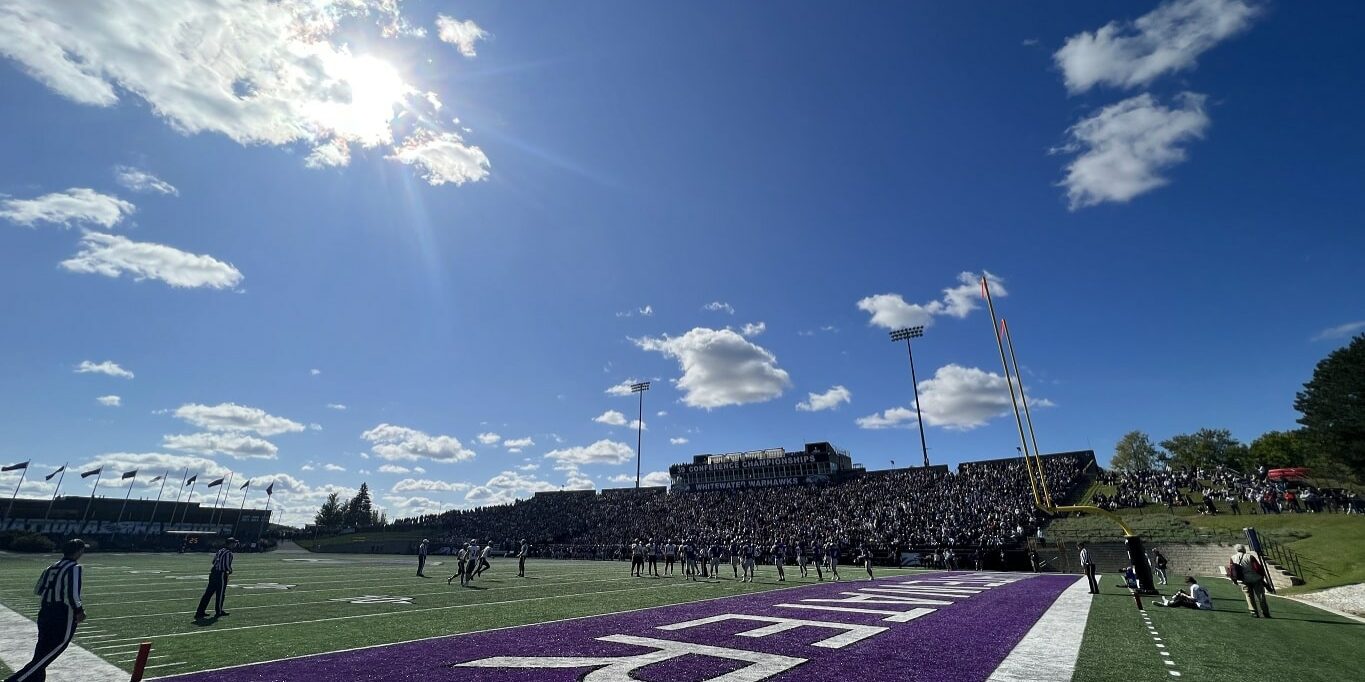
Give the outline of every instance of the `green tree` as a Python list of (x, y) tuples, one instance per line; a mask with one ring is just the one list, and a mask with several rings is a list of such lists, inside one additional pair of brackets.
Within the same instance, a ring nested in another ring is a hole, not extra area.
[(1140, 431), (1133, 431), (1124, 435), (1115, 446), (1115, 451), (1110, 464), (1111, 468), (1135, 471), (1147, 471), (1153, 469), (1158, 461), (1161, 453), (1152, 442), (1148, 435)]
[(1347, 346), (1335, 350), (1317, 364), (1312, 377), (1296, 395), (1294, 408), (1302, 414), (1297, 422), (1303, 426), (1304, 439), (1315, 455), (1329, 465), (1335, 464), (1349, 471), (1359, 479), (1365, 479), (1365, 334), (1356, 336)]
[(371, 525), (373, 508), (371, 499), (367, 484), (363, 482), (358, 492), (351, 500), (347, 506), (345, 516), (345, 524), (354, 527)]
[(1230, 431), (1223, 429), (1210, 429), (1204, 428), (1192, 434), (1180, 434), (1162, 442), (1160, 446), (1170, 453), (1170, 462), (1173, 467), (1208, 468), (1219, 465), (1241, 469), (1245, 467), (1247, 462), (1247, 447), (1232, 437)]
[(338, 498), (338, 494), (334, 492), (330, 494), (315, 516), (315, 524), (322, 527), (336, 527), (341, 525), (344, 521), (344, 511)]
[(1304, 466), (1308, 464), (1308, 455), (1303, 436), (1300, 430), (1292, 431), (1271, 431), (1263, 434), (1252, 442), (1249, 448), (1249, 461), (1252, 466), (1264, 465), (1270, 468)]

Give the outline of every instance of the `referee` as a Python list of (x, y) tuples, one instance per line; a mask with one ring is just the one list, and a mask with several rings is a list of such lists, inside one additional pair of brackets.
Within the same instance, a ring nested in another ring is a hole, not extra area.
[(223, 609), (228, 577), (233, 571), (233, 549), (239, 544), (235, 538), (230, 537), (225, 541), (225, 546), (217, 551), (214, 556), (208, 585), (202, 597), (195, 615), (195, 620), (207, 619), (206, 609), (211, 598), (215, 600), (214, 618), (230, 615)]
[(424, 568), (427, 561), (429, 544), (429, 540), (424, 538), (420, 543), (417, 550), (418, 556), (418, 560), (417, 577), (426, 577), (424, 574)]
[(43, 572), (35, 588), (35, 595), (41, 596), (41, 607), (37, 621), (38, 637), (33, 660), (8, 678), (5, 682), (40, 682), (46, 679), (45, 670), (67, 647), (73, 638), (77, 625), (86, 619), (81, 598), (82, 570), (78, 562), (87, 546), (81, 539), (72, 539), (62, 545), (63, 557)]

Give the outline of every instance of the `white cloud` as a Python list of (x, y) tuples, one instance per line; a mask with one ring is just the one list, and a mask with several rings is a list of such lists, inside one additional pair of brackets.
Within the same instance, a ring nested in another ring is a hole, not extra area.
[(775, 355), (729, 329), (715, 330), (698, 326), (680, 337), (645, 338), (632, 340), (643, 350), (659, 352), (678, 361), (683, 374), (676, 384), (684, 393), (683, 402), (691, 407), (711, 408), (769, 401), (780, 396), (791, 383), (788, 372), (778, 367)]
[[(900, 294), (888, 293), (865, 297), (857, 302), (857, 308), (871, 314), (870, 324), (892, 330), (912, 326), (931, 326), (937, 316), (948, 316), (961, 319), (980, 306), (983, 299), (980, 289), (980, 275), (969, 272), (961, 272), (958, 276), (958, 285), (943, 289), (942, 298), (922, 304), (908, 304)], [(988, 271), (985, 275), (989, 281), (993, 297), (1004, 297), (1008, 295), (1002, 280)]]
[(331, 463), (326, 463), (323, 467), (325, 471), (340, 472), (345, 472), (346, 468), (343, 466)]
[(424, 31), (406, 24), (395, 0), (279, 0), (275, 2), (164, 2), (160, 0), (126, 0), (115, 3), (50, 2), (46, 0), (7, 0), (0, 8), (0, 52), (18, 62), (29, 75), (61, 95), (81, 104), (110, 108), (123, 98), (144, 100), (148, 109), (181, 133), (217, 132), (243, 145), (299, 145), (315, 150), (308, 157), (310, 165), (344, 164), (352, 145), (368, 148), (391, 145), (399, 122), (414, 122), (417, 127), (437, 125), (426, 92), (404, 81), (402, 72), (368, 51), (367, 41), (351, 41), (351, 22), (378, 22), (383, 35), (419, 35)]
[(600, 423), (613, 426), (624, 426), (627, 422), (623, 413), (615, 410), (608, 410), (593, 419), (594, 422)]
[(204, 455), (222, 454), (239, 459), (273, 459), (277, 458), (278, 448), (274, 444), (264, 439), (236, 432), (201, 433), (182, 435), (163, 435), (163, 447), (173, 450), (191, 452)]
[(1356, 321), (1325, 329), (1313, 337), (1314, 341), (1343, 338), (1354, 335), (1358, 331), (1365, 330), (1365, 321)]
[[(955, 430), (966, 431), (985, 425), (989, 420), (1009, 413), (1012, 409), (1008, 387), (1002, 375), (952, 364), (938, 368), (933, 378), (920, 382), (918, 388), (925, 424)], [(915, 414), (913, 408), (895, 407), (880, 413), (857, 419), (860, 428), (876, 429), (914, 426)], [(1050, 399), (1030, 397), (1029, 406), (1036, 408), (1054, 406)]]
[(442, 14), (438, 14), (436, 21), (439, 39), (444, 42), (457, 46), (463, 56), (471, 58), (476, 56), (476, 42), (487, 39), (488, 33), (471, 20), (458, 20)]
[(135, 280), (156, 279), (178, 288), (208, 287), (218, 289), (234, 287), (242, 281), (242, 274), (232, 265), (206, 255), (197, 255), (164, 245), (147, 242), (135, 242), (121, 236), (90, 232), (81, 237), (81, 249), (74, 257), (61, 262), (61, 267), (72, 272), (101, 275), (116, 278), (125, 273), (130, 274)]
[[(72, 188), (61, 192), (54, 192), (31, 199), (6, 199), (0, 202), (0, 217), (20, 225), (31, 227), (38, 223), (51, 223), (67, 227), (75, 225), (96, 225), (109, 230), (135, 211), (134, 205), (121, 199), (86, 188)], [(3, 9), (0, 9), (0, 26), (3, 22)], [(0, 28), (0, 37), (4, 30)]]
[(659, 417), (663, 417), (667, 416), (668, 412), (664, 410), (659, 410), (655, 415)]
[(178, 195), (179, 193), (176, 187), (147, 171), (133, 167), (120, 165), (115, 167), (115, 178), (118, 183), (128, 189), (137, 192), (149, 192), (167, 195)]
[(667, 471), (655, 471), (649, 473), (642, 477), (641, 486), (667, 486), (671, 484), (671, 478)]
[(308, 429), (312, 431), (322, 431), (323, 429), (322, 425), (315, 423), (309, 423)]
[(431, 498), (420, 496), (405, 497), (401, 496), (387, 495), (382, 498), (386, 506), (386, 510), (390, 519), (405, 518), (437, 514), (445, 510), (449, 506)]
[(528, 464), (519, 465), (515, 468), (520, 471), (532, 471), (540, 469), (540, 465), (535, 463), (526, 463)]
[(310, 376), (318, 376), (322, 374), (321, 369), (313, 368), (309, 370)]
[(391, 491), (395, 493), (406, 492), (465, 492), (471, 488), (471, 484), (460, 482), (451, 482), (423, 479), (405, 478), (394, 484)]
[(747, 323), (742, 326), (740, 332), (742, 336), (749, 337), (760, 335), (766, 331), (766, 324), (761, 321), (756, 323)]
[(648, 429), (647, 423), (643, 422), (637, 419), (635, 420), (631, 420), (628, 426), (629, 429), (634, 430), (638, 430), (642, 431)]
[(262, 436), (269, 436), (292, 432), (299, 432), (305, 429), (304, 425), (282, 417), (273, 416), (258, 408), (244, 406), (233, 403), (223, 403), (213, 406), (192, 403), (179, 406), (174, 412), (174, 416), (195, 426), (209, 431), (222, 432), (254, 432)]
[(422, 177), (432, 186), (450, 183), (458, 186), (470, 181), (479, 181), (488, 177), (490, 164), (487, 156), (479, 147), (466, 145), (461, 136), (453, 132), (435, 133), (425, 130), (419, 130), (394, 148), (392, 154), (387, 158), (420, 168)]
[(1146, 85), (1160, 76), (1193, 68), (1199, 56), (1222, 41), (1246, 30), (1260, 11), (1259, 7), (1243, 0), (1172, 0), (1131, 22), (1110, 22), (1093, 33), (1083, 32), (1073, 36), (1054, 54), (1054, 62), (1062, 70), (1067, 88), (1074, 93), (1083, 92), (1099, 84), (1128, 88)]
[(502, 440), (499, 434), (491, 432), (479, 433), (476, 438), (478, 442), (484, 445), (493, 445), (498, 443)]
[(618, 384), (612, 386), (605, 390), (605, 393), (612, 396), (621, 397), (633, 395), (631, 390), (631, 386), (641, 382), (634, 378), (629, 378)]
[(1106, 202), (1126, 202), (1139, 195), (1168, 183), (1162, 172), (1184, 161), (1187, 154), (1182, 144), (1203, 137), (1211, 121), (1204, 110), (1205, 96), (1187, 92), (1177, 96), (1175, 109), (1162, 105), (1150, 94), (1145, 93), (1106, 107), (1073, 125), (1067, 132), (1068, 142), (1056, 151), (1078, 154), (1066, 167), (1066, 177), (1059, 183), (1067, 189), (1069, 208), (1073, 210)]
[(615, 315), (619, 318), (628, 318), (638, 315), (644, 317), (651, 317), (655, 314), (652, 305), (645, 305), (645, 306), (621, 312), (617, 312)]
[(718, 312), (724, 312), (731, 315), (736, 314), (732, 305), (726, 302), (717, 301), (713, 301), (703, 306), (703, 310)]
[(835, 385), (823, 393), (808, 393), (808, 401), (799, 402), (796, 406), (797, 411), (819, 411), (837, 408), (841, 403), (847, 403), (851, 401), (851, 392), (842, 385)]
[(535, 493), (559, 490), (558, 486), (533, 476), (524, 475), (515, 471), (502, 471), (483, 485), (473, 487), (466, 493), (465, 500), (469, 503), (479, 505), (489, 505), (508, 504), (519, 498), (528, 497)]
[(621, 464), (629, 461), (635, 457), (635, 451), (629, 446), (620, 442), (603, 439), (589, 445), (552, 450), (544, 456), (554, 460), (561, 465), (577, 466), (587, 464)]
[(325, 406), (329, 409), (337, 411), (343, 411), (347, 410), (347, 406), (343, 404), (335, 403), (330, 403)]
[(117, 407), (121, 406), (121, 397), (116, 395), (104, 395), (96, 398), (97, 402), (102, 405), (110, 407)]
[(301, 466), (300, 465), (300, 470), (306, 472), (315, 470), (315, 467), (311, 463), (307, 463)]
[(675, 445), (681, 445), (689, 443), (689, 439), (685, 437), (671, 437), (669, 440), (670, 444)]
[(77, 373), (96, 373), (126, 379), (132, 379), (135, 375), (130, 371), (126, 370), (117, 364), (111, 361), (106, 361), (97, 363), (87, 360), (81, 362), (74, 371)]
[(530, 437), (523, 437), (525, 438), (507, 439), (502, 442), (505, 448), (518, 450), (535, 445), (534, 440)]
[(380, 473), (401, 474), (411, 473), (413, 471), (407, 467), (390, 464), (384, 464), (377, 468)]
[(361, 438), (372, 443), (372, 452), (379, 457), (388, 461), (430, 459), (435, 461), (458, 462), (473, 458), (476, 453), (466, 448), (456, 437), (445, 435), (432, 436), (419, 430), (383, 423), (361, 434)]

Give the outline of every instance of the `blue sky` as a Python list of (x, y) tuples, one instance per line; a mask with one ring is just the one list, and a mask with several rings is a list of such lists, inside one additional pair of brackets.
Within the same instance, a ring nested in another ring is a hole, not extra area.
[[(1365, 94), (1351, 86), (1365, 61), (1353, 30), (1365, 17), (1359, 4), (1183, 0), (1123, 3), (1010, 3), (899, 7), (809, 3), (404, 3), (397, 14), (304, 13), (285, 2), (266, 14), (158, 1), (88, 12), (15, 0), (0, 9), (0, 315), (8, 322), (0, 343), (0, 461), (35, 459), (34, 475), (65, 463), (160, 472), (164, 466), (275, 482), (287, 521), (301, 522), (327, 493), (369, 483), (390, 515), (508, 500), (544, 489), (633, 484), (636, 401), (606, 391), (628, 379), (648, 379), (643, 471), (659, 472), (696, 454), (834, 441), (871, 469), (919, 459), (905, 355), (879, 324), (929, 323), (916, 355), (932, 461), (943, 464), (1014, 453), (988, 319), (964, 273), (993, 273), (1025, 368), (1043, 450), (1094, 448), (1104, 458), (1122, 433), (1140, 428), (1158, 439), (1206, 426), (1230, 428), (1242, 440), (1293, 426), (1292, 396), (1320, 358), (1365, 325), (1358, 285), (1365, 136), (1356, 124)], [(51, 494), (40, 475), (22, 494)]]

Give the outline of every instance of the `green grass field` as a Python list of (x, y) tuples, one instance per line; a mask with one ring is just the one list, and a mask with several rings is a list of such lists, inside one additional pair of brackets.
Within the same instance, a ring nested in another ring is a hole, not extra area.
[[(776, 583), (770, 567), (759, 567), (759, 582), (748, 584), (727, 580), (708, 582), (629, 577), (627, 564), (616, 562), (531, 561), (528, 579), (516, 579), (513, 560), (494, 560), (493, 570), (468, 589), (445, 585), (452, 566), (447, 557), (432, 557), (425, 579), (415, 577), (412, 556), (317, 554), (296, 551), (238, 556), (227, 608), (232, 614), (216, 621), (194, 622), (191, 618), (204, 584), (210, 557), (206, 554), (173, 555), (93, 554), (86, 557), (85, 600), (90, 617), (75, 642), (122, 669), (130, 669), (138, 642), (152, 640), (151, 677), (352, 648), (700, 600), (806, 584), (798, 578)], [(1217, 603), (1214, 613), (1150, 608), (1146, 611), (1175, 665), (1168, 669), (1131, 597), (1106, 575), (1103, 594), (1092, 603), (1075, 680), (1168, 680), (1172, 669), (1191, 679), (1241, 679), (1238, 670), (1256, 670), (1272, 679), (1341, 680), (1341, 671), (1360, 670), (1359, 651), (1365, 651), (1365, 625), (1284, 599), (1272, 599), (1275, 620), (1250, 619), (1237, 588), (1223, 579), (1206, 582)], [(54, 557), (5, 554), (0, 555), (0, 603), (32, 619), (37, 609), (31, 591), (34, 578)]]
[[(454, 564), (445, 557), (431, 557), (424, 579), (415, 577), (415, 558), (398, 556), (291, 553), (238, 554), (227, 606), (231, 615), (213, 622), (193, 622), (193, 613), (206, 582), (209, 554), (178, 555), (96, 554), (87, 555), (84, 599), (89, 617), (74, 641), (122, 668), (130, 668), (138, 641), (154, 641), (149, 674), (164, 675), (321, 652), (712, 598), (802, 584), (793, 567), (787, 583), (777, 583), (770, 568), (760, 569), (758, 582), (694, 582), (677, 579), (632, 578), (625, 563), (580, 561), (531, 561), (526, 579), (515, 578), (515, 560), (493, 559), (493, 569), (467, 588), (445, 585)], [(37, 604), (31, 592), (36, 577), (54, 556), (0, 555), (0, 602), (29, 618), (36, 618)], [(404, 603), (368, 599), (364, 597), (410, 598)]]

